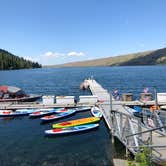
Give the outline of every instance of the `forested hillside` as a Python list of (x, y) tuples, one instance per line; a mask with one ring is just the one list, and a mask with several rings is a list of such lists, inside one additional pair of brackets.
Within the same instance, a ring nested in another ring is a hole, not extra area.
[(20, 69), (38, 68), (41, 68), (41, 65), (36, 62), (28, 61), (30, 60), (25, 60), (25, 59), (14, 55), (4, 50), (0, 49), (0, 70), (5, 70)]

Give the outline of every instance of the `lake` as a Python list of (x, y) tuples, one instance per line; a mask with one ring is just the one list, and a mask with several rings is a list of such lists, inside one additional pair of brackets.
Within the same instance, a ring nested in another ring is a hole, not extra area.
[[(30, 119), (26, 116), (12, 119), (0, 119), (0, 132), (1, 130), (0, 143), (1, 147), (0, 152), (0, 166), (46, 166), (108, 166), (112, 165), (112, 154), (111, 137), (104, 121), (101, 119), (99, 128), (91, 131), (77, 134), (55, 137), (44, 137), (44, 130), (51, 129), (51, 125), (56, 121), (42, 125), (39, 119)], [(133, 93), (135, 99), (139, 99), (141, 93), (145, 87), (148, 87), (150, 92), (154, 93), (154, 88), (156, 88), (158, 92), (166, 92), (166, 66), (138, 66), (136, 67), (100, 67), (78, 68), (35, 69), (25, 70), (0, 71), (0, 85), (8, 85), (17, 86), (23, 89), (27, 93), (34, 93), (44, 95), (74, 95), (77, 100), (79, 95), (87, 95), (91, 93), (88, 90), (84, 91), (80, 90), (79, 87), (80, 83), (86, 78), (93, 76), (102, 86), (110, 91), (118, 90), (120, 94), (128, 92)], [(90, 111), (81, 112), (62, 120), (57, 120), (57, 122), (91, 116)]]

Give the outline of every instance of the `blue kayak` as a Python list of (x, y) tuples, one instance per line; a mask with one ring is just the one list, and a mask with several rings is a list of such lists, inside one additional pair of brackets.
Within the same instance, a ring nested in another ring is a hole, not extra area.
[(45, 134), (48, 135), (57, 135), (61, 134), (74, 133), (83, 131), (90, 130), (99, 126), (99, 124), (85, 124), (87, 125), (73, 126), (75, 127), (60, 128), (53, 129), (49, 130), (45, 130)]
[(53, 115), (45, 116), (41, 118), (41, 120), (47, 122), (45, 121), (50, 121), (61, 118), (74, 114), (76, 111), (75, 109), (67, 109), (67, 111), (58, 113)]
[(18, 112), (10, 110), (1, 110), (0, 113), (0, 117), (7, 117), (20, 116), (24, 116), (29, 114), (26, 112)]
[(90, 105), (88, 108), (88, 106), (86, 107), (77, 107), (76, 110), (78, 112), (90, 110), (91, 109)]
[(36, 109), (36, 111), (29, 114), (30, 117), (39, 117), (47, 115), (54, 114), (56, 109), (52, 108), (48, 108), (44, 109)]

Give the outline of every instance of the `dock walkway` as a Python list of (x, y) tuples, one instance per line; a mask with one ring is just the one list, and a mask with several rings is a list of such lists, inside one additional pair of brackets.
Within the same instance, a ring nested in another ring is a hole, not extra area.
[[(140, 120), (139, 120), (133, 116), (130, 115), (125, 109), (122, 104), (122, 102), (119, 102), (115, 101), (108, 91), (101, 86), (97, 81), (91, 79), (85, 81), (88, 82), (90, 90), (92, 94), (98, 96), (99, 101), (103, 101), (101, 103), (102, 112), (105, 120), (107, 124), (113, 135), (119, 139), (126, 147), (130, 151), (134, 154), (138, 153), (138, 148), (141, 147), (150, 147), (152, 151), (152, 156), (153, 160), (154, 160), (161, 163), (162, 162), (166, 162), (166, 132), (161, 132), (161, 129), (163, 127), (159, 128), (153, 128), (149, 129), (144, 126), (142, 126)], [(148, 140), (148, 144), (146, 143)], [(141, 105), (141, 103), (138, 104)]]
[[(85, 81), (89, 83), (90, 92), (91, 90), (92, 95), (94, 95), (98, 96), (99, 101), (102, 101), (101, 104), (102, 109), (104, 118), (109, 128), (110, 130), (111, 128), (111, 109), (116, 110), (118, 110), (123, 113), (128, 114), (122, 105), (120, 104), (116, 101), (114, 99), (107, 90), (102, 87), (96, 80), (87, 80)], [(110, 104), (110, 103), (112, 103), (112, 109)]]

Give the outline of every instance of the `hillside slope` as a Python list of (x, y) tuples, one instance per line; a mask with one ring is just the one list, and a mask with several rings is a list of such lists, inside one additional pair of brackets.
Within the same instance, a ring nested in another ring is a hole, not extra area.
[(151, 51), (142, 52), (131, 54), (118, 56), (105, 58), (98, 59), (92, 60), (83, 61), (77, 62), (68, 63), (60, 65), (55, 65), (50, 67), (78, 67), (95, 66), (127, 66), (144, 65), (166, 65), (166, 48), (162, 48), (164, 49), (160, 49)]
[(28, 61), (30, 60), (25, 60), (25, 59), (14, 55), (5, 50), (0, 49), (0, 70), (5, 70), (18, 69), (33, 68), (41, 68), (41, 65), (36, 62)]

